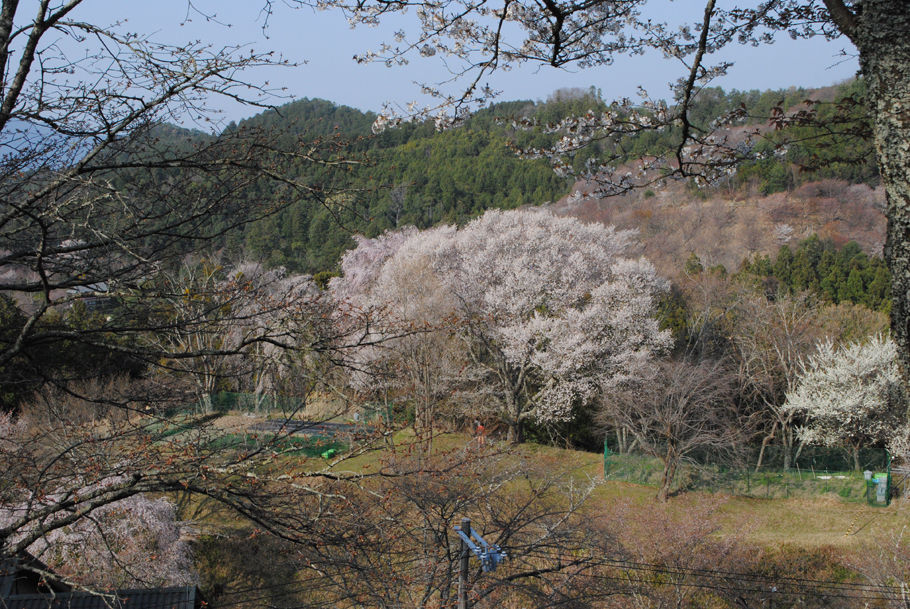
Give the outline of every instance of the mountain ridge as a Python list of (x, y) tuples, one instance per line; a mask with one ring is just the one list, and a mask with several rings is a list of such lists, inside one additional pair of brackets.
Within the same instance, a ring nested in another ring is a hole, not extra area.
[[(332, 180), (350, 192), (335, 210), (319, 208), (303, 200), (292, 200), (276, 214), (248, 226), (222, 246), (278, 266), (311, 273), (335, 269), (341, 252), (353, 245), (351, 234), (358, 231), (370, 236), (408, 224), (424, 228), (441, 223), (462, 223), (490, 208), (508, 209), (526, 205), (552, 204), (559, 211), (639, 229), (645, 241), (677, 225), (688, 238), (668, 233), (655, 241), (663, 244), (663, 252), (646, 242), (644, 250), (663, 267), (671, 266), (665, 260), (698, 251), (710, 262), (734, 268), (741, 258), (814, 233), (840, 243), (853, 238), (870, 254), (880, 253), (884, 222), (879, 210), (882, 199), (868, 165), (831, 162), (832, 155), (843, 154), (844, 143), (816, 143), (809, 127), (799, 127), (802, 140), (781, 155), (766, 155), (744, 165), (728, 183), (700, 190), (678, 183), (657, 191), (647, 189), (606, 202), (583, 195), (570, 205), (571, 193), (591, 191), (589, 184), (559, 178), (543, 160), (521, 160), (511, 151), (515, 147), (544, 146), (555, 137), (542, 131), (516, 129), (510, 118), (533, 117), (538, 123), (554, 123), (569, 115), (608, 107), (598, 90), (560, 90), (545, 101), (517, 100), (497, 103), (472, 115), (458, 128), (438, 133), (431, 122), (407, 123), (374, 135), (370, 129), (377, 115), (316, 98), (296, 100), (228, 126), (221, 136), (243, 129), (279, 133), (278, 137), (311, 139), (334, 138), (344, 142), (347, 153), (364, 161), (348, 174), (327, 176), (301, 163), (297, 180)], [(805, 109), (807, 97), (833, 104), (863, 93), (862, 82), (851, 81), (816, 90), (738, 91), (704, 89), (692, 111), (692, 121), (705, 123), (740, 106), (749, 106), (755, 115), (772, 114), (780, 108)], [(667, 148), (675, 134), (671, 131), (650, 133), (616, 142), (629, 161)], [(609, 144), (602, 142), (580, 152), (572, 161), (580, 167)], [(712, 218), (700, 231), (687, 227), (690, 218)], [(757, 145), (771, 147), (778, 131), (763, 126), (768, 137)], [(254, 196), (278, 197), (277, 191), (264, 188)], [(744, 117), (730, 129), (758, 124)], [(822, 105), (818, 113), (833, 112), (832, 107)], [(717, 243), (733, 243), (736, 247), (718, 248)]]

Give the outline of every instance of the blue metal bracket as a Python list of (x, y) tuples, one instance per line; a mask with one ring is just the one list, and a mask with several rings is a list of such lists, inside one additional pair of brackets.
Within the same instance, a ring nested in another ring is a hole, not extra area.
[[(499, 545), (487, 543), (473, 528), (470, 531), (471, 536), (468, 536), (459, 525), (455, 525), (454, 529), (472, 552), (480, 559), (483, 572), (493, 572), (501, 562), (507, 557), (507, 553), (502, 550)], [(473, 541), (472, 536), (477, 542)]]

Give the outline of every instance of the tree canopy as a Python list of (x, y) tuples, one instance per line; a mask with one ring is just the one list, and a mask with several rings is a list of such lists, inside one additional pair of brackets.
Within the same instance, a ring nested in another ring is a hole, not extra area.
[[(657, 294), (666, 287), (647, 260), (627, 257), (634, 243), (634, 233), (560, 217), (541, 210), (490, 211), (459, 229), (447, 225), (421, 232), (408, 229), (370, 240), (361, 238), (358, 248), (346, 254), (342, 263), (344, 276), (331, 282), (337, 294), (362, 306), (380, 306), (418, 326), (433, 320), (448, 320), (465, 343), (461, 372), (454, 375), (470, 396), (467, 409), (478, 413), (489, 410), (509, 426), (510, 438), (519, 442), (527, 420), (550, 423), (572, 419), (576, 407), (589, 403), (601, 389), (637, 375), (649, 359), (669, 346), (670, 332), (661, 331), (654, 316)], [(416, 303), (431, 303), (438, 309), (431, 314), (413, 310)], [(435, 291), (437, 295), (429, 299), (426, 292)]]
[(879, 336), (864, 344), (856, 343), (837, 348), (830, 342), (821, 343), (817, 352), (805, 363), (796, 388), (788, 393), (783, 410), (802, 414), (807, 420), (798, 432), (804, 441), (831, 446), (846, 445), (857, 454), (860, 447), (875, 443), (884, 444), (898, 436), (906, 414), (905, 400), (896, 363), (896, 350), (893, 341)]
[[(289, 355), (281, 365), (303, 364), (304, 356), (332, 349), (334, 338), (290, 321), (322, 320), (319, 294), (306, 277), (282, 284), (288, 277), (210, 258), (208, 266), (199, 261), (232, 230), (276, 212), (291, 195), (319, 206), (337, 195), (331, 185), (318, 179), (296, 180), (289, 167), (302, 160), (324, 168), (348, 163), (330, 138), (277, 137), (263, 129), (236, 130), (217, 138), (165, 125), (165, 121), (206, 121), (218, 96), (261, 108), (269, 92), (242, 77), (246, 68), (274, 64), (274, 57), (238, 47), (214, 47), (199, 41), (179, 45), (157, 42), (155, 34), (136, 34), (121, 23), (106, 28), (80, 19), (81, 0), (21, 3), (11, 0), (0, 6), (0, 249), (0, 373), (3, 416), (0, 427), (0, 556), (17, 556), (27, 550), (57, 551), (43, 543), (94, 530), (129, 505), (145, 509), (137, 496), (145, 493), (186, 492), (211, 499), (276, 535), (291, 539), (303, 529), (290, 510), (307, 491), (279, 480), (271, 463), (277, 445), (252, 450), (224, 450), (220, 433), (205, 418), (192, 421), (190, 435), (175, 413), (193, 402), (184, 384), (187, 371), (215, 384), (246, 373), (223, 362), (256, 361), (275, 350)], [(91, 546), (112, 556), (114, 546), (135, 542), (132, 557), (150, 550), (138, 528), (131, 541), (103, 526), (111, 534)], [(237, 195), (278, 180), (284, 198), (251, 200)], [(252, 483), (240, 473), (253, 470), (266, 479)], [(152, 525), (148, 537), (165, 531)]]
[[(633, 134), (680, 128), (675, 147), (663, 154), (643, 155), (632, 167), (619, 163), (622, 155), (614, 153), (586, 165), (584, 174), (606, 195), (678, 178), (704, 183), (724, 177), (745, 161), (761, 160), (763, 129), (747, 134), (729, 127), (749, 111), (747, 106), (731, 111), (724, 120), (703, 123), (691, 108), (707, 84), (730, 68), (723, 51), (730, 45), (771, 43), (776, 36), (843, 38), (856, 48), (866, 89), (869, 130), (872, 135), (879, 172), (887, 197), (888, 233), (885, 254), (892, 280), (892, 330), (905, 376), (910, 367), (910, 159), (905, 145), (910, 137), (910, 120), (902, 109), (910, 91), (910, 8), (904, 0), (787, 0), (723, 7), (711, 0), (683, 13), (681, 27), (655, 19), (652, 15), (679, 13), (677, 6), (655, 0), (617, 0), (609, 2), (504, 0), (496, 3), (448, 0), (418, 3), (417, 19), (398, 32), (395, 42), (360, 57), (364, 61), (379, 59), (391, 65), (404, 63), (411, 54), (442, 55), (454, 76), (446, 81), (451, 87), (427, 85), (426, 90), (436, 93), (442, 113), (437, 121), (441, 126), (460, 120), (473, 105), (487, 103), (496, 93), (483, 82), (487, 74), (519, 64), (534, 63), (583, 68), (610, 64), (618, 55), (656, 51), (681, 65), (673, 106), (646, 97), (640, 101), (617, 100), (602, 111), (592, 111), (548, 125), (532, 120), (521, 121), (524, 126), (560, 135), (555, 145), (523, 148), (525, 156), (548, 159), (561, 174), (574, 173), (573, 156), (593, 143), (616, 141)], [(354, 23), (375, 24), (387, 16), (409, 10), (415, 3), (383, 0), (356, 2), (328, 0), (316, 4), (345, 10)], [(843, 127), (842, 113), (828, 117), (811, 108), (792, 114), (773, 108), (769, 119), (772, 127), (818, 125), (828, 134), (850, 136), (858, 131)], [(400, 117), (381, 115), (375, 125), (380, 128), (400, 122)], [(787, 152), (788, 139), (773, 144), (773, 151)]]

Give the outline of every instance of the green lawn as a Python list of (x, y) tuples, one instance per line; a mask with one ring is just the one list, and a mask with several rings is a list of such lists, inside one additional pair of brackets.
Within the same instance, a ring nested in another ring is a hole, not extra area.
[[(623, 457), (631, 470), (641, 475), (636, 482), (616, 479), (615, 470), (609, 469), (607, 479), (603, 481), (603, 456), (598, 454), (527, 443), (514, 448), (509, 458), (528, 458), (543, 468), (552, 463), (553, 469), (570, 469), (579, 481), (599, 481), (588, 508), (596, 515), (608, 516), (616, 506), (632, 504), (641, 510), (709, 510), (719, 527), (719, 534), (736, 534), (748, 541), (775, 546), (786, 544), (807, 548), (827, 546), (846, 547), (870, 544), (893, 531), (900, 531), (910, 516), (910, 502), (895, 500), (887, 507), (869, 506), (863, 500), (864, 485), (861, 472), (822, 473), (800, 471), (751, 475), (749, 481), (739, 480), (732, 484), (720, 477), (712, 480), (709, 471), (688, 488), (682, 489), (671, 498), (668, 506), (661, 505), (655, 499), (660, 471), (659, 462), (641, 457)], [(454, 450), (471, 445), (473, 439), (468, 434), (444, 434), (434, 441), (434, 450)], [(367, 471), (375, 468), (383, 452), (366, 454), (344, 464), (345, 469), (366, 466)], [(405, 444), (413, 438), (409, 431), (396, 434), (396, 443)], [(752, 496), (741, 495), (748, 488)], [(502, 450), (510, 449), (502, 443)]]
[[(660, 469), (658, 461), (641, 457), (612, 456), (605, 481), (602, 455), (529, 443), (514, 447), (489, 441), (484, 450), (504, 454), (504, 459), (527, 459), (543, 470), (569, 471), (579, 484), (591, 482), (597, 485), (587, 506), (593, 517), (607, 517), (620, 508), (627, 510), (632, 506), (643, 513), (701, 511), (708, 513), (718, 527), (718, 535), (735, 534), (745, 540), (776, 547), (785, 544), (806, 548), (832, 546), (844, 548), (870, 544), (892, 531), (899, 531), (910, 515), (910, 502), (895, 499), (889, 507), (868, 506), (862, 499), (863, 483), (861, 474), (850, 472), (823, 474), (796, 472), (749, 475), (749, 479), (734, 479), (727, 473), (707, 471), (696, 474), (685, 470), (681, 476), (682, 485), (665, 506), (655, 500)], [(348, 448), (328, 438), (293, 437), (283, 439), (278, 447), (298, 466), (320, 469), (330, 465), (321, 455), (329, 448), (336, 448), (336, 457), (344, 457)], [(386, 442), (377, 442), (374, 449), (357, 454), (357, 446), (334, 466), (339, 471), (370, 474), (378, 471), (391, 454)], [(446, 433), (433, 438), (433, 452), (479, 451), (475, 439), (470, 434)], [(218, 441), (227, 449), (241, 449), (256, 446), (267, 439), (229, 432)], [(398, 454), (413, 453), (415, 439), (410, 429), (396, 433), (390, 440)]]
[(256, 450), (265, 447), (269, 450), (278, 452), (285, 456), (306, 457), (314, 458), (318, 457), (327, 458), (346, 451), (349, 447), (342, 442), (329, 437), (315, 435), (295, 436), (282, 436), (276, 439), (273, 434), (248, 434), (230, 433), (221, 435), (209, 443), (208, 448), (218, 450), (241, 450), (245, 451)]
[[(828, 480), (830, 488), (800, 478), (802, 471), (775, 479), (758, 478), (747, 483), (761, 491), (782, 484), (793, 484), (792, 497), (761, 497), (737, 495), (722, 485), (680, 490), (666, 504), (656, 501), (657, 464), (646, 459), (625, 458), (624, 467), (640, 476), (640, 482), (612, 479), (609, 471), (604, 481), (602, 455), (529, 443), (514, 447), (490, 441), (482, 448), (470, 434), (448, 433), (435, 437), (431, 450), (456, 456), (463, 454), (482, 459), (501, 459), (504, 467), (521, 460), (531, 465), (532, 472), (561, 472), (579, 486), (591, 483), (595, 487), (586, 505), (586, 517), (594, 526), (611, 525), (607, 530), (617, 531), (616, 542), (625, 548), (663, 548), (664, 538), (673, 543), (686, 539), (687, 531), (700, 530), (747, 553), (760, 553), (776, 569), (802, 568), (809, 577), (833, 577), (831, 569), (844, 569), (850, 558), (901, 531), (910, 516), (910, 506), (899, 500), (884, 508), (872, 507), (836, 490), (833, 479), (845, 487), (860, 482), (854, 474)], [(279, 570), (250, 571), (249, 565), (289, 550), (278, 541), (258, 536), (255, 544), (248, 541), (254, 534), (246, 525), (216, 506), (211, 513), (194, 518), (204, 533), (197, 545), (197, 560), (206, 590), (236, 589), (264, 587), (282, 593), (299, 577), (291, 561), (279, 562)], [(282, 461), (299, 470), (333, 468), (340, 472), (372, 474), (387, 466), (392, 457), (413, 456), (420, 450), (410, 429), (376, 442), (375, 450), (359, 452), (362, 447), (354, 446), (338, 460), (325, 460), (315, 450), (286, 454)], [(249, 440), (236, 432), (225, 437), (226, 448), (243, 447)], [(258, 598), (243, 607), (262, 606)], [(197, 502), (185, 507), (206, 508)], [(718, 566), (735, 570), (736, 564)]]
[[(831, 494), (849, 501), (865, 502), (865, 481), (861, 472), (851, 471), (823, 471), (792, 469), (785, 471), (764, 470), (756, 472), (749, 468), (735, 470), (719, 467), (695, 467), (690, 464), (683, 464), (675, 482), (675, 487), (680, 490), (700, 490), (724, 493), (730, 495), (769, 499), (774, 498), (784, 498), (807, 497)], [(607, 479), (655, 486), (659, 484), (663, 466), (658, 459), (640, 456), (614, 454), (607, 458)]]

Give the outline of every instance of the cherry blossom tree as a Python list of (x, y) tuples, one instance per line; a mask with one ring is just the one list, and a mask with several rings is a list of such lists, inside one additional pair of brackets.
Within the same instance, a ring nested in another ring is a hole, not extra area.
[(855, 469), (860, 469), (858, 453), (863, 445), (884, 444), (897, 435), (899, 429), (906, 422), (907, 408), (898, 370), (895, 342), (881, 336), (875, 336), (866, 343), (855, 343), (839, 348), (830, 342), (821, 343), (816, 354), (806, 361), (795, 390), (788, 392), (783, 412), (793, 412), (805, 417), (805, 424), (797, 431), (804, 442), (833, 446), (845, 445), (852, 450)]
[(330, 282), (332, 290), (340, 300), (349, 302), (356, 306), (365, 304), (364, 300), (375, 282), (386, 260), (397, 252), (402, 245), (418, 231), (413, 227), (405, 227), (398, 230), (387, 232), (377, 238), (369, 239), (361, 235), (354, 235), (356, 247), (345, 252), (342, 256), (340, 265), (344, 278), (343, 282), (334, 277)]
[[(634, 375), (646, 361), (669, 345), (669, 333), (660, 331), (653, 315), (655, 294), (666, 287), (647, 260), (626, 258), (634, 243), (634, 233), (560, 217), (541, 210), (491, 211), (458, 230), (448, 226), (411, 235), (383, 264), (365, 298), (373, 298), (377, 307), (426, 298), (414, 290), (436, 290), (435, 303), (443, 306), (436, 319), (450, 319), (463, 341), (467, 362), (459, 387), (473, 390), (468, 408), (475, 412), (486, 410), (508, 424), (510, 440), (521, 441), (523, 424), (529, 420), (550, 423), (571, 419), (575, 408), (589, 402), (602, 388)], [(400, 270), (416, 263), (432, 272), (426, 282), (402, 293), (402, 278), (415, 276)], [(360, 248), (375, 248), (396, 238), (387, 235), (379, 245), (361, 240)], [(341, 294), (347, 290), (344, 279), (338, 281)]]
[[(0, 290), (10, 323), (0, 333), (0, 369), (30, 391), (18, 391), (3, 407), (19, 407), (0, 443), (0, 509), (15, 511), (13, 517), (0, 522), (0, 556), (15, 555), (60, 532), (116, 528), (118, 503), (142, 495), (183, 492), (208, 498), (264, 530), (292, 540), (304, 536), (300, 497), (318, 489), (290, 477), (301, 475), (275, 463), (281, 437), (254, 450), (224, 450), (224, 433), (204, 418), (173, 414), (172, 409), (190, 401), (172, 372), (201, 373), (200, 392), (212, 389), (211, 379), (238, 372), (221, 364), (270, 356), (271, 349), (296, 354), (332, 351), (344, 339), (312, 333), (323, 312), (308, 308), (304, 291), (271, 291), (236, 276), (167, 283), (164, 273), (177, 278), (182, 261), (225, 242), (227, 234), (296, 200), (338, 206), (341, 200), (326, 182), (301, 180), (300, 162), (327, 168), (348, 162), (335, 138), (309, 139), (253, 127), (228, 130), (219, 137), (166, 125), (172, 122), (217, 129), (217, 109), (224, 101), (261, 109), (279, 92), (245, 78), (247, 69), (282, 64), (284, 59), (243, 46), (220, 46), (197, 40), (180, 45), (164, 41), (170, 34), (141, 32), (121, 21), (113, 4), (101, 18), (112, 25), (93, 23), (87, 7), (93, 0), (6, 1), (0, 2)], [(111, 306), (103, 312), (85, 310), (84, 292), (102, 296)], [(279, 184), (275, 199), (248, 196), (268, 181)], [(26, 400), (32, 402), (36, 421), (20, 429)], [(278, 312), (298, 320), (298, 324), (274, 323)], [(187, 20), (198, 15), (196, 3), (187, 2)], [(318, 463), (309, 481), (328, 475)]]
[(450, 395), (459, 371), (464, 369), (462, 350), (451, 322), (456, 306), (453, 296), (445, 290), (427, 254), (425, 243), (437, 241), (443, 235), (453, 235), (452, 227), (444, 227), (419, 233), (413, 226), (372, 239), (357, 238), (358, 247), (346, 253), (342, 259), (343, 278), (335, 278), (331, 284), (335, 296), (347, 306), (358, 309), (366, 319), (375, 320), (367, 330), (370, 344), (358, 350), (354, 356), (352, 380), (355, 389), (362, 395), (392, 395), (409, 400), (414, 405), (414, 430), (426, 448), (431, 441), (438, 408)]
[(573, 408), (589, 402), (602, 388), (636, 375), (653, 354), (669, 346), (669, 333), (659, 331), (654, 315), (654, 296), (666, 286), (646, 260), (625, 258), (633, 244), (634, 233), (534, 211), (511, 212), (489, 212), (460, 231), (454, 243), (463, 265), (452, 273), (453, 289), (462, 305), (470, 356), (476, 373), (494, 388), (500, 415), (509, 426), (509, 438), (521, 442), (523, 421), (531, 419), (546, 423), (572, 419)]
[[(28, 547), (29, 554), (37, 558), (58, 574), (78, 585), (106, 589), (187, 585), (196, 583), (189, 538), (192, 533), (187, 523), (178, 522), (175, 505), (165, 498), (152, 499), (142, 495), (136, 495), (105, 505), (94, 512), (91, 518), (82, 519), (70, 525), (52, 530)], [(24, 505), (0, 510), (0, 520), (6, 522), (13, 521)]]
[[(726, 73), (732, 65), (726, 53), (732, 45), (770, 45), (778, 35), (804, 40), (815, 36), (842, 40), (858, 58), (867, 89), (868, 125), (886, 194), (888, 223), (885, 255), (892, 277), (891, 327), (906, 380), (910, 369), (910, 237), (910, 119), (904, 107), (910, 92), (910, 5), (903, 0), (775, 0), (755, 3), (719, 3), (714, 0), (681, 5), (657, 0), (614, 0), (602, 3), (585, 0), (531, 0), (406, 2), (399, 0), (301, 0), (297, 3), (344, 10), (353, 24), (377, 25), (384, 19), (411, 11), (415, 21), (396, 21), (394, 39), (357, 57), (362, 61), (382, 61), (391, 66), (405, 64), (412, 55), (441, 57), (445, 66), (441, 82), (423, 84), (423, 91), (439, 98), (438, 106), (420, 111), (417, 116), (435, 115), (440, 126), (454, 123), (476, 105), (486, 103), (498, 93), (485, 83), (490, 74), (524, 64), (587, 68), (609, 65), (619, 56), (655, 52), (680, 65), (672, 106), (643, 94), (642, 101), (618, 100), (603, 111), (592, 111), (551, 126), (520, 120), (515, 124), (541, 128), (558, 137), (555, 146), (525, 150), (525, 155), (549, 158), (560, 172), (572, 172), (572, 155), (592, 143), (605, 144), (606, 153), (583, 172), (602, 194), (621, 192), (674, 178), (693, 179), (700, 184), (729, 174), (743, 160), (757, 156), (753, 145), (762, 135), (762, 128), (744, 136), (741, 129), (728, 129), (751, 111), (744, 107), (717, 121), (699, 122), (690, 110), (709, 81)], [(643, 156), (630, 166), (624, 165), (621, 147), (611, 146), (626, 135), (671, 128), (678, 128), (678, 138), (669, 153)], [(767, 117), (772, 128), (792, 124), (818, 124), (818, 104), (810, 104), (808, 110), (788, 116), (783, 109)], [(377, 129), (401, 121), (401, 114), (391, 108), (377, 119)], [(851, 130), (829, 122), (826, 132), (848, 134)], [(660, 19), (661, 15), (674, 15), (674, 21)], [(783, 149), (787, 141), (776, 142)]]

